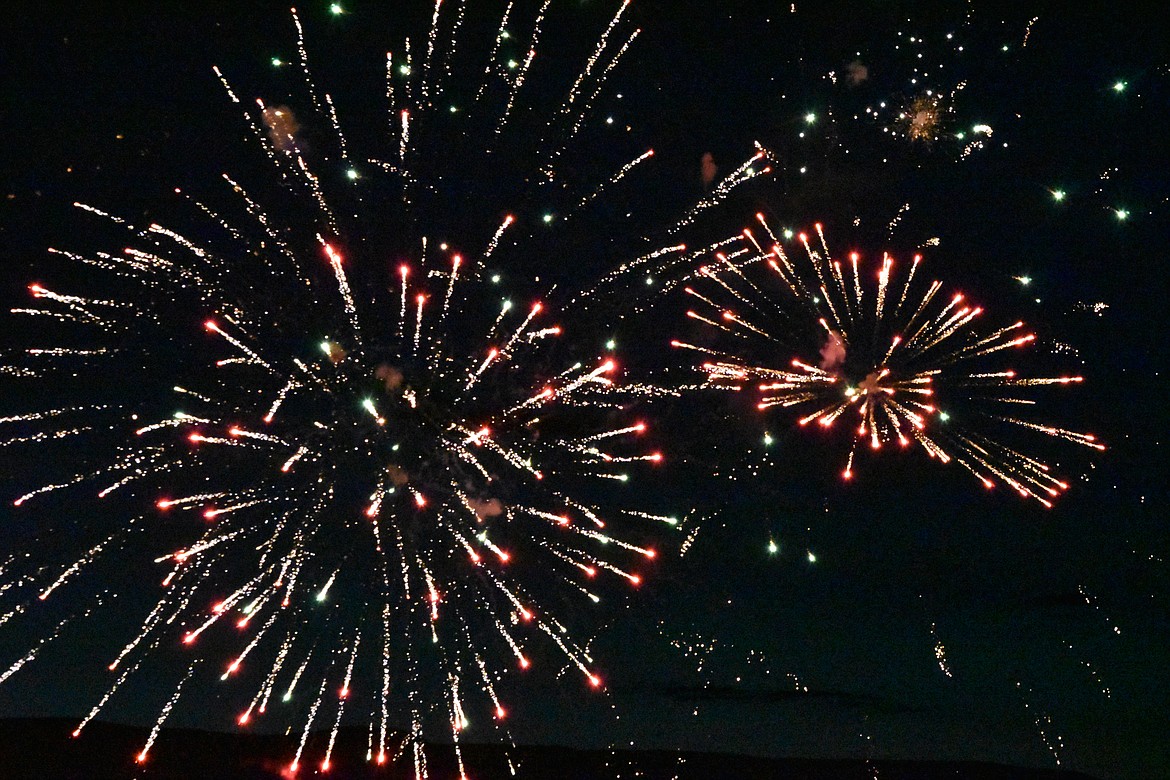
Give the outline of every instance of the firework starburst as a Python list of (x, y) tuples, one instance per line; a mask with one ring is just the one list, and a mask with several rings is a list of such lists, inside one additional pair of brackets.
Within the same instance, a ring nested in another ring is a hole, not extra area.
[[(211, 671), (235, 691), (238, 724), (249, 725), (278, 701), (298, 703), (301, 739), (289, 768), (298, 769), (311, 731), (333, 722), (319, 766), (327, 770), (342, 717), (369, 723), (371, 761), (383, 762), (408, 751), (418, 776), (427, 776), (423, 739), (440, 722), (453, 742), (485, 710), (497, 724), (507, 715), (500, 682), (551, 654), (554, 668), (576, 669), (590, 688), (603, 685), (586, 644), (570, 630), (576, 605), (597, 603), (613, 581), (634, 586), (655, 554), (656, 531), (676, 525), (673, 516), (634, 507), (625, 482), (662, 457), (639, 441), (647, 424), (626, 414), (630, 398), (663, 391), (622, 383), (612, 355), (567, 358), (557, 339), (562, 330), (529, 282), (525, 298), (502, 295), (504, 255), (522, 252), (523, 238), (580, 210), (652, 153), (643, 153), (584, 195), (558, 181), (558, 166), (637, 30), (624, 31), (623, 3), (545, 128), (537, 152), (500, 154), (523, 96), (547, 3), (527, 25), (528, 57), (502, 65), (502, 49), (524, 25), (506, 9), (486, 68), (477, 67), (476, 120), (446, 109), (461, 82), (452, 76), (464, 6), (451, 15), (437, 2), (428, 38), (386, 58), (391, 148), (377, 157), (361, 158), (343, 132), (334, 100), (310, 76), (301, 20), (293, 11), (304, 96), (278, 104), (244, 103), (223, 71), (214, 69), (231, 102), (241, 107), (271, 168), (257, 185), (224, 174), (225, 194), (176, 192), (185, 227), (143, 224), (79, 202), (103, 249), (53, 249), (61, 271), (29, 287), (33, 303), (15, 312), (44, 323), (35, 343), (6, 360), (4, 375), (49, 389), (41, 406), (4, 416), (4, 451), (44, 458), (68, 449), (73, 472), (24, 486), (13, 502), (18, 512), (59, 512), (93, 499), (104, 507), (70, 529), (82, 547), (63, 557), (50, 532), (3, 566), (1, 625), (40, 608), (64, 614), (56, 628), (0, 676), (5, 681), (120, 589), (162, 588), (137, 629), (107, 660), (111, 683), (74, 734), (108, 705), (138, 670), (179, 652), (184, 669), (138, 758), (144, 761), (168, 714)], [(548, 188), (567, 208), (536, 206), (528, 189), (515, 199), (525, 208), (470, 220), (441, 218), (483, 205), (452, 184), (451, 169), (467, 175), (500, 156), (536, 160), (539, 174), (504, 179)], [(487, 138), (476, 154), (448, 154), (450, 134)]]
[(814, 239), (803, 233), (796, 237), (802, 250), (790, 257), (762, 216), (758, 217), (768, 240), (762, 243), (747, 229), (738, 250), (716, 253), (684, 289), (694, 303), (688, 315), (715, 335), (710, 345), (675, 340), (675, 345), (707, 356), (701, 367), (709, 385), (752, 392), (762, 413), (786, 410), (798, 425), (830, 429), (840, 422), (852, 431), (843, 477), (852, 478), (858, 446), (876, 451), (892, 444), (905, 448), (915, 443), (934, 459), (961, 464), (989, 488), (999, 481), (1047, 506), (1069, 484), (1053, 474), (1048, 463), (1007, 443), (1006, 432), (1030, 431), (1103, 450), (1093, 436), (1030, 420), (1025, 413), (1037, 402), (1026, 394), (1033, 387), (1081, 383), (1081, 376), (1029, 377), (996, 362), (1008, 352), (1035, 340), (1021, 321), (983, 333), (976, 328), (983, 310), (958, 293), (945, 293), (943, 282), (923, 280), (921, 255), (915, 255), (903, 273), (888, 252), (876, 265), (853, 252), (843, 261), (832, 257), (819, 224)]

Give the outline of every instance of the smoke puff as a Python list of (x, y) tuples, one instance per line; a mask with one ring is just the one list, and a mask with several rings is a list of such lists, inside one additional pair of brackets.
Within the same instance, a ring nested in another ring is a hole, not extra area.
[(826, 336), (826, 340), (819, 353), (821, 357), (820, 369), (827, 371), (834, 371), (846, 360), (846, 345), (840, 333), (831, 329)]
[(262, 120), (268, 132), (269, 139), (275, 148), (284, 152), (296, 152), (301, 151), (300, 144), (297, 134), (300, 130), (300, 126), (290, 108), (284, 105), (273, 107), (264, 107), (262, 114)]
[(868, 71), (868, 67), (859, 60), (855, 60), (846, 65), (846, 79), (850, 87), (855, 87), (868, 80), (869, 76)]
[(702, 156), (700, 163), (700, 171), (702, 182), (705, 188), (709, 188), (712, 184), (717, 174), (718, 169), (713, 156), (710, 152), (705, 152)]
[(479, 499), (472, 497), (468, 497), (467, 502), (475, 513), (480, 521), (481, 521), (504, 514), (504, 508), (502, 502), (495, 498)]

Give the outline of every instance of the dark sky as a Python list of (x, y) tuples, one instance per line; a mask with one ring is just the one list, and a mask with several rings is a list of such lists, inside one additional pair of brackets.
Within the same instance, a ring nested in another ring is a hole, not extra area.
[[(839, 482), (840, 449), (823, 450), (781, 416), (762, 421), (724, 397), (699, 396), (656, 406), (671, 466), (653, 490), (702, 521), (686, 556), (664, 556), (644, 586), (580, 617), (600, 630), (592, 647), (607, 678), (604, 695), (551, 675), (515, 687), (513, 737), (521, 742), (696, 749), (767, 755), (965, 759), (1076, 769), (1105, 779), (1170, 775), (1165, 706), (1170, 699), (1170, 535), (1167, 531), (1165, 272), (1170, 164), (1166, 136), (1170, 51), (1142, 2), (1076, 12), (1059, 2), (713, 3), (635, 0), (627, 14), (643, 32), (597, 102), (570, 171), (584, 181), (654, 147), (653, 171), (623, 187), (585, 223), (550, 239), (531, 226), (533, 250), (512, 258), (511, 276), (585, 286), (702, 193), (698, 159), (707, 151), (724, 170), (750, 155), (754, 139), (775, 151), (777, 175), (738, 192), (707, 223), (729, 235), (764, 211), (775, 224), (801, 229), (823, 221), (831, 245), (908, 253), (932, 236), (941, 239), (927, 254), (934, 274), (978, 298), (1001, 322), (1026, 319), (1042, 337), (1033, 357), (1039, 367), (1082, 373), (1083, 385), (1043, 396), (1048, 420), (1095, 433), (1110, 446), (1103, 455), (1039, 436), (1030, 445), (1072, 479), (1072, 488), (1048, 511), (914, 454), (867, 460), (852, 485)], [(295, 62), (295, 35), (286, 7), (248, 5), (248, 10), (123, 10), (106, 14), (39, 7), (7, 12), (0, 36), (0, 282), (5, 309), (27, 305), (26, 285), (50, 273), (61, 288), (95, 277), (46, 262), (45, 247), (95, 241), (69, 204), (78, 199), (146, 222), (180, 215), (170, 191), (217, 186), (221, 173), (262, 176), (263, 156), (209, 68), (221, 65), (243, 99), (304, 100)], [(333, 94), (355, 148), (376, 138), (383, 52), (408, 34), (422, 44), (431, 7), (352, 2), (336, 17), (323, 2), (301, 7), (315, 77)], [(3, 506), (0, 551), (68, 551), (101, 540), (101, 510), (61, 501), (15, 512), (10, 499), (62, 475), (89, 453), (0, 446)], [(107, 645), (83, 630), (0, 685), (0, 716), (82, 716), (105, 688), (104, 669), (82, 661)], [(635, 367), (687, 366), (664, 342), (687, 327), (670, 299), (613, 327), (604, 320), (627, 306), (619, 297), (592, 315), (572, 344), (587, 351), (614, 335)], [(533, 73), (571, 74), (602, 32), (615, 3), (554, 2)], [(505, 184), (467, 168), (435, 183), (456, 193), (438, 206), (491, 226), (507, 208)], [(928, 89), (946, 95), (943, 124), (932, 142), (899, 137), (894, 110)], [(175, 680), (163, 669), (103, 712), (111, 720), (150, 724)], [(29, 611), (0, 626), (0, 673), (54, 628), (56, 616)], [(200, 690), (178, 705), (170, 723), (222, 728), (242, 697)], [(0, 376), (0, 416), (67, 394)], [(556, 109), (563, 91), (536, 77), (518, 121), (534, 122)], [(154, 602), (132, 589), (104, 619), (126, 632)], [(6, 313), (0, 323), (5, 362), (39, 333)], [(472, 47), (489, 45), (499, 17), (471, 10), (461, 35)], [(518, 171), (538, 168), (522, 142), (504, 140), (497, 153)], [(324, 146), (329, 126), (305, 119), (306, 144)], [(24, 601), (27, 590), (0, 593), (0, 615)], [(775, 441), (761, 466), (763, 429)]]

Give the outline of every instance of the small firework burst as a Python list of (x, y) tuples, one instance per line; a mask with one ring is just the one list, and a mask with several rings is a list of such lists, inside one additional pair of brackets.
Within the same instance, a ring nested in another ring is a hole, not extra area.
[(937, 139), (941, 131), (945, 114), (941, 97), (930, 90), (916, 96), (906, 108), (898, 116), (898, 124), (904, 135), (912, 141), (930, 144)]
[(945, 293), (942, 281), (923, 282), (918, 254), (903, 274), (887, 252), (875, 266), (854, 252), (844, 261), (832, 257), (819, 224), (815, 247), (805, 233), (797, 237), (803, 251), (791, 258), (761, 215), (757, 216), (771, 243), (767, 249), (746, 229), (739, 249), (715, 254), (684, 289), (695, 303), (687, 315), (713, 333), (712, 347), (675, 340), (674, 345), (708, 356), (701, 366), (709, 386), (754, 392), (761, 412), (784, 409), (800, 427), (814, 424), (828, 431), (841, 421), (850, 432), (843, 478), (851, 479), (859, 445), (877, 452), (892, 443), (904, 448), (916, 442), (933, 459), (958, 462), (989, 488), (999, 481), (1047, 506), (1068, 484), (1052, 474), (1048, 463), (1009, 444), (1010, 434), (1029, 431), (1103, 450), (1093, 436), (1026, 419), (1025, 412), (1037, 403), (1025, 391), (1043, 386), (1081, 383), (1081, 376), (1029, 377), (996, 363), (1007, 352), (1034, 342), (1021, 321), (983, 333), (975, 327), (983, 310), (958, 293)]

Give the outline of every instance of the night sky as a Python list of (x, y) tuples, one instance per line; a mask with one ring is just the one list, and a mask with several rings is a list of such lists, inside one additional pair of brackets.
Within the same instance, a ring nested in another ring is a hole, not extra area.
[[(1166, 143), (1170, 50), (1143, 2), (1070, 12), (1067, 3), (887, 2), (710, 3), (633, 0), (621, 30), (643, 29), (588, 113), (579, 151), (564, 155), (572, 200), (648, 147), (657, 154), (580, 220), (559, 230), (525, 223), (526, 249), (499, 257), (504, 280), (526, 289), (586, 289), (705, 194), (700, 160), (709, 152), (722, 177), (761, 144), (773, 153), (773, 175), (755, 179), (705, 214), (700, 233), (732, 236), (763, 212), (772, 225), (806, 231), (820, 221), (834, 251), (907, 256), (923, 245), (930, 273), (979, 302), (995, 324), (1024, 319), (1039, 337), (1019, 362), (1039, 372), (1083, 374), (1083, 384), (1038, 393), (1043, 420), (1096, 434), (1109, 447), (1103, 454), (1040, 435), (1020, 440), (1072, 483), (1051, 510), (1002, 488), (988, 492), (954, 464), (942, 466), (918, 450), (863, 458), (851, 483), (840, 480), (843, 444), (797, 426), (781, 410), (762, 415), (742, 399), (704, 390), (637, 406), (666, 456), (644, 491), (686, 517), (680, 530), (663, 534), (641, 588), (607, 582), (600, 606), (578, 607), (566, 619), (597, 636), (589, 645), (605, 678), (605, 692), (590, 691), (575, 672), (507, 682), (512, 736), (519, 743), (700, 750), (770, 756), (975, 760), (1077, 770), (1106, 779), (1169, 776), (1170, 534), (1167, 529), (1165, 244), (1170, 235), (1170, 147)], [(0, 365), (26, 365), (23, 349), (45, 343), (38, 325), (6, 311), (29, 305), (30, 282), (78, 290), (103, 275), (48, 257), (46, 247), (117, 251), (122, 247), (70, 205), (75, 201), (202, 236), (204, 229), (172, 192), (220, 189), (224, 171), (264, 196), (266, 159), (210, 68), (218, 64), (243, 99), (291, 105), (302, 123), (307, 156), (324, 148), (332, 129), (308, 110), (287, 6), (251, 3), (232, 10), (9, 11), (0, 34), (0, 291)], [(0, 674), (108, 584), (87, 581), (42, 612), (20, 566), (50, 579), (118, 520), (85, 493), (14, 508), (15, 497), (68, 475), (94, 453), (86, 446), (5, 444), (34, 428), (0, 427), (0, 562), (26, 549), (59, 556), (0, 569), (0, 616), (28, 602), (0, 631)], [(386, 49), (425, 44), (429, 4), (354, 2), (335, 15), (324, 2), (299, 7), (315, 81), (332, 93), (354, 149), (385, 143), (382, 70)], [(105, 665), (154, 603), (155, 564), (129, 557), (117, 565), (147, 576), (126, 581), (87, 627), (68, 632), (0, 687), (0, 717), (82, 717), (109, 685)], [(589, 361), (614, 340), (629, 379), (676, 385), (698, 382), (690, 355), (668, 348), (671, 337), (691, 334), (683, 303), (652, 273), (578, 311), (566, 305), (564, 352)], [(516, 123), (523, 129), (549, 118), (618, 6), (614, 2), (553, 2)], [(428, 205), (481, 237), (512, 207), (541, 214), (535, 191), (477, 170), (421, 165), (442, 194)], [(179, 652), (166, 649), (100, 718), (149, 726), (187, 666)], [(255, 686), (228, 693), (210, 678), (181, 699), (167, 724), (226, 730)], [(138, 375), (106, 378), (93, 396), (146, 394), (142, 409), (168, 406), (167, 359), (181, 360), (182, 344), (167, 342)], [(0, 374), (0, 416), (91, 402), (73, 390)], [(517, 178), (539, 169), (522, 139), (463, 138), (437, 124), (438, 143), (487, 145)], [(897, 113), (928, 90), (944, 100), (939, 124), (926, 139), (909, 138)], [(490, 47), (503, 4), (473, 3), (458, 35), (473, 52)], [(304, 712), (256, 728), (301, 733)], [(371, 238), (395, 233), (389, 217), (369, 222)], [(518, 31), (529, 25), (536, 3), (517, 3)], [(369, 717), (357, 707), (344, 723), (363, 729)]]

